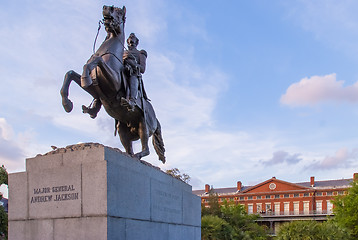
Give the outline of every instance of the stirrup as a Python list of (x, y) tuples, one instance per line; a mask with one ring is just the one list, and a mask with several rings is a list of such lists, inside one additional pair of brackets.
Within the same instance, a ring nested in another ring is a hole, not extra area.
[(135, 104), (136, 105), (134, 101), (132, 99), (132, 101), (127, 99), (123, 97), (121, 99), (121, 105), (127, 107), (128, 111), (129, 111), (133, 112), (135, 108)]
[(91, 108), (87, 107), (84, 105), (82, 105), (82, 111), (83, 113), (87, 113), (91, 116), (90, 117), (94, 119), (95, 118), (96, 118), (99, 111), (99, 108), (98, 110), (95, 108)]

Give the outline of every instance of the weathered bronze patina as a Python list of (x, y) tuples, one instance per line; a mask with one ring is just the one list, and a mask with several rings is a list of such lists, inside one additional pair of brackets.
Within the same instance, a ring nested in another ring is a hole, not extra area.
[[(68, 99), (70, 82), (74, 81), (94, 98), (93, 103), (88, 107), (82, 106), (83, 112), (88, 113), (90, 117), (95, 118), (102, 104), (108, 114), (115, 119), (115, 133), (118, 132), (121, 142), (127, 153), (139, 159), (149, 154), (148, 140), (153, 134), (153, 144), (156, 152), (163, 163), (165, 162), (164, 150), (164, 145), (161, 133), (161, 127), (159, 122), (156, 117), (154, 110), (147, 97), (143, 87), (142, 74), (145, 70), (147, 54), (145, 50), (137, 51), (138, 39), (132, 32), (127, 41), (128, 50), (124, 50), (124, 29), (126, 9), (109, 6), (103, 6), (103, 22), (107, 35), (104, 41), (99, 48), (90, 58), (84, 66), (83, 71), (81, 75), (71, 70), (66, 73), (61, 91), (62, 100), (62, 104), (66, 112), (71, 112), (73, 107), (72, 102)], [(132, 142), (141, 139), (142, 151), (134, 154), (132, 146)]]

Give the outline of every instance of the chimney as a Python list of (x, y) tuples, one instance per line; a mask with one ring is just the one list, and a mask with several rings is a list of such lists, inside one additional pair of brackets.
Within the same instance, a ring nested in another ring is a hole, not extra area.
[(354, 173), (353, 176), (353, 180), (356, 181), (358, 180), (358, 173)]
[(205, 192), (208, 193), (209, 193), (210, 189), (210, 185), (208, 184), (206, 184), (205, 187)]
[(310, 182), (311, 187), (314, 187), (315, 182), (314, 184), (315, 180), (314, 182), (315, 178), (316, 177), (312, 176), (311, 175)]
[(241, 191), (242, 184), (241, 181), (238, 181), (237, 184), (237, 191)]

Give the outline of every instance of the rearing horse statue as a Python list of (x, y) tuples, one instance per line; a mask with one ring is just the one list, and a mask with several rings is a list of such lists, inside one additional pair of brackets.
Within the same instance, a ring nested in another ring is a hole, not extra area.
[[(126, 8), (119, 8), (111, 6), (103, 6), (103, 22), (107, 35), (104, 41), (96, 52), (90, 58), (84, 66), (82, 76), (74, 71), (69, 71), (65, 74), (63, 85), (61, 89), (62, 104), (66, 112), (71, 112), (73, 108), (73, 103), (68, 99), (70, 82), (74, 81), (94, 98), (94, 103), (92, 109), (82, 106), (84, 113), (89, 113), (94, 119), (102, 104), (108, 114), (115, 119), (115, 127), (123, 146), (128, 154), (139, 159), (149, 154), (148, 138), (153, 135), (153, 146), (161, 162), (165, 163), (164, 148), (164, 143), (162, 137), (160, 124), (156, 117), (153, 107), (147, 99), (143, 97), (143, 88), (138, 89), (140, 97), (136, 99), (135, 105), (133, 109), (129, 109), (128, 105), (123, 101), (128, 95), (128, 86), (123, 75), (123, 64), (124, 42), (125, 38), (124, 31)], [(141, 139), (142, 150), (134, 155), (132, 144), (132, 142)]]

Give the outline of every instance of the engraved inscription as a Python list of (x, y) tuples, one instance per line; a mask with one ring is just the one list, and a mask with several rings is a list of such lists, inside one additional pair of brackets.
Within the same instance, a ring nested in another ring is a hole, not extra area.
[(31, 196), (30, 201), (31, 204), (36, 203), (41, 203), (55, 201), (59, 201), (78, 200), (79, 198), (79, 194), (76, 190), (74, 186), (75, 185), (64, 185), (62, 186), (57, 186), (38, 188), (34, 188), (33, 191), (34, 196)]
[(175, 203), (174, 205), (173, 203), (180, 201), (180, 196), (172, 193), (161, 191), (163, 190), (156, 189), (155, 192), (158, 197), (159, 195), (159, 201), (153, 204), (153, 209), (161, 211), (172, 214), (179, 214), (182, 212), (181, 211)]

